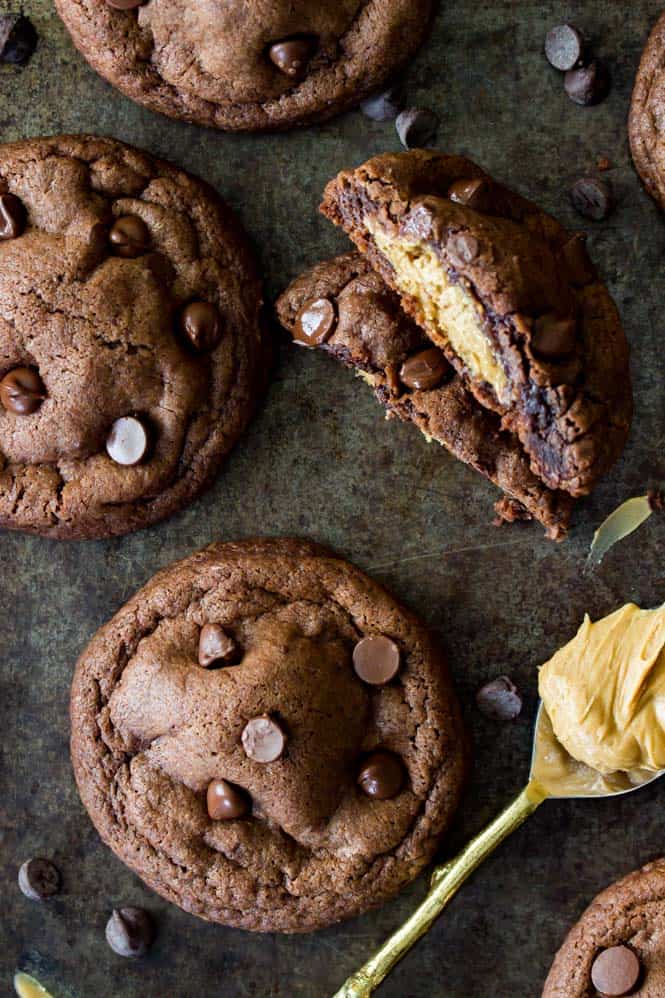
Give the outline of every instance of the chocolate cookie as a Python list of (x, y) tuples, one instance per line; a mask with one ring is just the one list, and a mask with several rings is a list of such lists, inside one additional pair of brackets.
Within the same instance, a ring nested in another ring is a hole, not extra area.
[(267, 352), (260, 324), (261, 289), (246, 241), (232, 214), (210, 187), (172, 166), (115, 141), (90, 137), (57, 137), (0, 146), (0, 525), (54, 537), (85, 538), (120, 534), (153, 523), (181, 508), (207, 485), (245, 427), (265, 378)]
[(570, 233), (535, 205), (503, 187), (467, 159), (419, 150), (376, 157), (354, 171), (341, 172), (327, 187), (321, 211), (345, 230), (389, 285), (400, 293), (403, 306), (443, 351), (478, 400), (501, 417), (503, 427), (517, 434), (531, 461), (532, 471), (552, 489), (561, 489), (575, 496), (586, 494), (620, 454), (628, 433), (632, 411), (627, 345), (615, 305), (588, 258), (582, 235)]
[(586, 998), (630, 995), (634, 998), (661, 998), (665, 993), (665, 858), (645, 865), (600, 893), (569, 933), (554, 961), (543, 990), (543, 998)]
[(552, 539), (564, 538), (574, 500), (567, 493), (550, 491), (531, 471), (529, 461), (516, 435), (502, 428), (500, 416), (480, 405), (438, 347), (433, 347), (419, 326), (402, 310), (398, 296), (357, 252), (315, 265), (290, 285), (275, 305), (280, 322), (300, 344), (321, 348), (364, 376), (388, 412), (416, 425), (428, 439), (433, 439), (503, 489), (507, 496), (496, 505), (499, 517), (510, 520), (534, 518), (543, 524)]
[[(431, 857), (458, 803), (465, 770), (465, 735), (442, 655), (419, 622), (363, 573), (312, 543), (275, 539), (215, 545), (159, 573), (95, 636), (79, 660), (71, 692), (72, 756), (81, 797), (103, 839), (134, 871), (163, 896), (199, 917), (251, 930), (305, 932), (356, 914), (384, 901), (413, 879)], [(219, 652), (211, 660), (212, 630)]]
[(653, 28), (642, 56), (634, 87), (629, 120), (629, 134), (632, 154), (635, 166), (649, 192), (660, 205), (665, 209), (665, 12)]
[(56, 5), (79, 50), (94, 68), (126, 95), (156, 111), (202, 124), (230, 130), (278, 129), (326, 118), (358, 103), (406, 63), (427, 34), (435, 0), (277, 0), (268, 4), (259, 0), (211, 0), (207, 3), (177, 0), (56, 0)]

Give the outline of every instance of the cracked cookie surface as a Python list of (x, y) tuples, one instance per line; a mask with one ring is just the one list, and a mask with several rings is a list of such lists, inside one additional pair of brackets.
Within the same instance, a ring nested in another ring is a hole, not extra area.
[(228, 130), (274, 129), (326, 118), (357, 103), (408, 62), (428, 31), (435, 0), (270, 0), (230, 0), (154, 0), (119, 11), (104, 0), (57, 0), (56, 6), (79, 50), (98, 72), (131, 98), (161, 113)]
[[(466, 743), (458, 708), (443, 657), (422, 625), (366, 575), (315, 544), (276, 538), (215, 545), (157, 574), (92, 640), (77, 664), (71, 698), (72, 756), (80, 795), (105, 843), (149, 885), (172, 902), (203, 918), (255, 931), (307, 932), (361, 912), (387, 899), (415, 877), (430, 858), (457, 805), (465, 772)], [(365, 637), (377, 635), (399, 655), (399, 670), (381, 675), (382, 686), (361, 680), (353, 650)], [(236, 649), (233, 659), (208, 669), (199, 663), (202, 627), (221, 627)], [(382, 753), (399, 762), (404, 778), (380, 797), (363, 762)], [(262, 759), (246, 730), (258, 720), (280, 730), (285, 749)], [(233, 813), (224, 821), (205, 795), (210, 785), (233, 788)]]
[[(529, 461), (516, 435), (501, 429), (500, 416), (484, 408), (465, 387), (460, 377), (431, 344), (421, 329), (401, 308), (399, 298), (360, 253), (350, 253), (315, 265), (294, 281), (280, 297), (275, 307), (281, 324), (296, 338), (300, 335), (307, 310), (313, 303), (330, 302), (333, 316), (326, 326), (324, 339), (316, 345), (359, 373), (368, 381), (378, 400), (390, 413), (417, 426), (426, 437), (442, 444), (448, 451), (492, 481), (507, 494), (497, 505), (497, 514), (508, 520), (533, 518), (542, 523), (552, 540), (565, 537), (573, 501), (566, 493), (550, 491), (531, 471)], [(426, 351), (424, 372), (421, 362), (414, 375), (414, 364)]]
[(665, 991), (665, 859), (658, 859), (621, 879), (598, 895), (571, 930), (556, 956), (544, 987), (542, 998), (590, 998), (599, 994), (591, 979), (594, 961), (605, 950), (615, 947), (626, 947), (638, 957), (642, 969), (636, 986), (620, 993), (639, 998), (661, 998)]
[(326, 188), (321, 211), (344, 229), (390, 286), (399, 292), (403, 306), (441, 348), (480, 403), (500, 415), (503, 427), (517, 434), (530, 459), (533, 472), (552, 489), (564, 490), (575, 496), (586, 494), (621, 454), (633, 415), (627, 344), (614, 303), (587, 256), (582, 235), (570, 233), (537, 206), (504, 187), (466, 158), (418, 150), (407, 153), (378, 156), (355, 170), (342, 172)]
[(261, 289), (243, 232), (212, 188), (174, 167), (113, 140), (79, 136), (30, 140), (0, 147), (0, 204), (20, 222), (0, 243), (0, 525), (56, 537), (100, 537), (123, 533), (153, 523), (182, 507), (208, 484), (248, 421), (265, 378), (267, 351), (260, 323)]
[(634, 164), (650, 195), (665, 209), (665, 12), (653, 28), (642, 56), (633, 91), (629, 121), (629, 135)]

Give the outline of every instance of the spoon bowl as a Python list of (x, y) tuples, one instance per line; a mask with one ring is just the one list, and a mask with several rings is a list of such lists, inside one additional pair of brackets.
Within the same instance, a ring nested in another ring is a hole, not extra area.
[(531, 763), (529, 781), (536, 784), (545, 791), (547, 797), (558, 799), (583, 799), (621, 796), (636, 791), (660, 778), (665, 770), (656, 771), (641, 769), (628, 772), (619, 771), (606, 774), (600, 773), (572, 757), (554, 734), (551, 722), (544, 704), (540, 701), (534, 728)]

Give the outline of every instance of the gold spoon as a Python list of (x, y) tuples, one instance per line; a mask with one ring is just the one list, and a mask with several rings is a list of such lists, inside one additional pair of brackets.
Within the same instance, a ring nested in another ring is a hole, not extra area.
[(548, 715), (541, 702), (535, 724), (532, 757), (528, 784), (496, 819), (466, 845), (456, 857), (434, 869), (428, 894), (412, 915), (382, 946), (366, 964), (346, 981), (333, 998), (368, 998), (398, 962), (429, 929), (463, 884), (482, 862), (546, 800), (552, 798), (612, 797), (632, 792), (659, 778), (665, 771), (657, 772), (642, 770), (631, 773), (620, 772), (604, 775), (573, 759), (556, 739)]

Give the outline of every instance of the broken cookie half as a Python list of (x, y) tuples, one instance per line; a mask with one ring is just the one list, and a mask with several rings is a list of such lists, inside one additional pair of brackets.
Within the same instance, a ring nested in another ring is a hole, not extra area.
[(570, 233), (540, 208), (499, 184), (466, 158), (419, 150), (378, 156), (357, 169), (340, 173), (327, 187), (321, 211), (348, 234), (373, 267), (400, 297), (401, 306), (444, 354), (481, 407), (497, 416), (494, 424), (518, 437), (534, 475), (549, 488), (577, 496), (587, 494), (623, 451), (633, 410), (627, 344), (614, 303), (587, 255), (584, 235)]
[(470, 465), (502, 489), (506, 495), (495, 506), (501, 520), (534, 519), (543, 524), (550, 538), (560, 540), (565, 536), (574, 500), (565, 492), (550, 489), (531, 471), (529, 459), (515, 434), (502, 428), (500, 416), (479, 403), (438, 347), (434, 347), (417, 324), (402, 310), (399, 297), (359, 253), (350, 253), (314, 266), (293, 282), (276, 303), (278, 319), (298, 344), (321, 348), (361, 374), (389, 412), (416, 425), (428, 439), (434, 439), (463, 462)]

